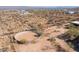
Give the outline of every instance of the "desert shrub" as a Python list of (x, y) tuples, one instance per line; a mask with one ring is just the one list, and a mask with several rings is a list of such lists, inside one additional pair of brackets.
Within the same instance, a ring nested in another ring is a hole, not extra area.
[(35, 16), (35, 17), (30, 19), (30, 21), (28, 21), (28, 26), (30, 26), (30, 30), (38, 34), (39, 37), (43, 32), (43, 31), (47, 26), (47, 20), (44, 18)]
[(52, 15), (51, 12), (52, 14), (52, 10), (43, 9), (41, 10), (31, 10), (30, 12), (37, 16), (47, 18)]
[(29, 42), (24, 39), (22, 39), (19, 41), (16, 42), (20, 44), (25, 44), (26, 43), (27, 44)]
[(7, 52), (8, 48), (7, 47), (3, 47), (5, 48), (0, 49), (0, 52)]
[(56, 39), (52, 36), (51, 38), (49, 35), (49, 38), (47, 40), (51, 42), (54, 42), (55, 40)]
[(70, 36), (71, 41), (72, 40), (77, 37), (79, 36), (79, 31), (77, 27), (71, 24), (68, 31), (65, 33), (69, 35), (67, 36)]
[(42, 32), (42, 28), (41, 28), (36, 24), (32, 24), (30, 25), (31, 27), (30, 31), (32, 31), (36, 33), (37, 33), (38, 37), (39, 36), (41, 35), (43, 31)]
[(29, 12), (36, 14), (47, 14), (48, 11), (49, 13), (49, 10), (32, 10)]
[(72, 25), (74, 24), (69, 24), (68, 27), (68, 31), (63, 34), (58, 36), (58, 38), (63, 39), (67, 42), (70, 47), (72, 48), (76, 47), (74, 45), (75, 42), (73, 42), (78, 40), (75, 38), (79, 37), (79, 30), (78, 26)]

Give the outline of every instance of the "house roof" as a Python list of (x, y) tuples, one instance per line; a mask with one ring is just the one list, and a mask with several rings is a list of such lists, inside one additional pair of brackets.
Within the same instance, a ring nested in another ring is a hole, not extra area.
[(78, 25), (79, 25), (79, 21), (72, 21), (71, 23)]

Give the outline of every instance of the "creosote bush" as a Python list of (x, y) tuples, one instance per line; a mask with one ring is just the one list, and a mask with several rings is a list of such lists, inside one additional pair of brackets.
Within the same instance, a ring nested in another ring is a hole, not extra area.
[(68, 31), (65, 33), (69, 35), (71, 40), (72, 40), (77, 37), (79, 36), (79, 28), (78, 28), (74, 25), (71, 24)]
[(17, 41), (17, 43), (22, 44), (28, 43), (29, 42), (24, 39), (23, 39), (19, 41)]

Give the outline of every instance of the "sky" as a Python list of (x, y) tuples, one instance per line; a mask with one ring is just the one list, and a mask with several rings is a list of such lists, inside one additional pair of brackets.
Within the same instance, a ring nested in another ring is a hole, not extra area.
[(0, 0), (0, 6), (79, 6), (79, 0)]

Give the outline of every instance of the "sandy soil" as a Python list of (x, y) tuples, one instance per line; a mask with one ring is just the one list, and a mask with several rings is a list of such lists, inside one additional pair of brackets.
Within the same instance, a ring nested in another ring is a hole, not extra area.
[[(66, 32), (68, 30), (64, 28), (62, 24), (66, 24), (64, 23), (69, 20), (66, 19), (73, 17), (70, 15), (71, 16), (63, 14), (63, 15), (61, 14), (64, 12), (55, 13), (55, 12), (45, 15), (40, 13), (38, 14), (33, 14), (33, 13), (29, 15), (24, 14), (24, 15), (19, 13), (16, 11), (3, 11), (1, 12), (0, 13), (0, 51), (5, 51), (3, 52), (8, 51), (8, 52), (11, 51), (22, 52), (27, 51), (27, 52), (31, 51), (34, 52), (34, 51), (38, 52), (43, 51), (43, 52), (47, 51), (48, 52), (53, 51), (51, 52), (60, 51), (74, 51), (66, 42), (61, 39), (58, 39), (57, 36), (62, 34)], [(39, 32), (40, 33), (42, 34), (39, 36), (37, 36)], [(55, 41), (50, 41), (51, 38), (52, 40), (55, 39)], [(33, 30), (30, 29), (35, 29)], [(19, 41), (20, 43), (17, 42)], [(60, 28), (59, 26), (60, 24)]]
[[(68, 31), (62, 28), (59, 28), (55, 26), (53, 27), (51, 27), (45, 30), (44, 33), (44, 34), (48, 34), (48, 36), (42, 35), (42, 36), (35, 39), (33, 39), (35, 36), (31, 34), (33, 33), (28, 31), (26, 33), (28, 32), (30, 34), (25, 35), (25, 32), (24, 35), (26, 37), (21, 36), (24, 38), (28, 40), (26, 41), (30, 41), (30, 42), (31, 43), (23, 44), (18, 45), (20, 44), (14, 44), (15, 50), (18, 51), (33, 51), (31, 52), (38, 51), (55, 51), (53, 52), (57, 51), (57, 47), (56, 49), (55, 45), (52, 45), (50, 41), (48, 41), (46, 40), (50, 38), (48, 37), (53, 37), (51, 36), (55, 37), (56, 41), (55, 41), (57, 44), (58, 45), (62, 48), (60, 49), (64, 49), (66, 51), (72, 51), (70, 52), (75, 51), (71, 48), (70, 48), (68, 44), (63, 40), (56, 38), (57, 36), (65, 32), (66, 31)], [(33, 40), (38, 40), (37, 41), (33, 43), (31, 42)], [(16, 39), (23, 39), (21, 37), (19, 38)], [(17, 37), (20, 36), (19, 34)], [(31, 39), (32, 39), (32, 40), (29, 40)], [(52, 43), (54, 44), (56, 43)], [(23, 33), (22, 34), (23, 36)]]

